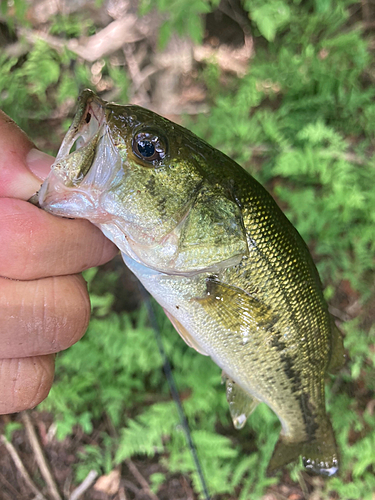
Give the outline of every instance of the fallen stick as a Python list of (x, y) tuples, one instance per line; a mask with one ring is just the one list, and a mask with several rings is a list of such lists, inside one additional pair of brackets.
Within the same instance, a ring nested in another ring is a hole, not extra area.
[(62, 500), (62, 499), (58, 491), (57, 486), (53, 478), (45, 458), (34, 428), (28, 413), (24, 410), (22, 413), (22, 420), (25, 426), (26, 433), (34, 453), (37, 464), (43, 477), (46, 482), (49, 492), (49, 494), (53, 500)]
[(32, 44), (39, 40), (45, 41), (48, 45), (56, 50), (62, 50), (66, 48), (75, 53), (80, 57), (89, 62), (93, 62), (120, 49), (124, 44), (136, 42), (144, 38), (148, 31), (147, 25), (140, 23), (137, 17), (133, 15), (128, 15), (123, 18), (112, 22), (96, 34), (86, 38), (82, 37), (81, 39), (73, 38), (69, 40), (64, 40), (41, 31), (32, 30), (27, 28), (19, 28), (18, 34)]
[(130, 471), (138, 482), (142, 488), (145, 493), (147, 493), (152, 500), (158, 500), (158, 498), (156, 494), (152, 492), (148, 483), (146, 480), (139, 471), (135, 464), (129, 458), (125, 460), (125, 462)]
[(4, 435), (0, 435), (0, 441), (6, 448), (21, 475), (26, 483), (35, 495), (37, 500), (46, 500), (46, 499), (39, 489), (36, 486), (30, 477), (27, 471), (24, 466), (22, 461), (13, 445)]
[(98, 474), (95, 470), (91, 470), (83, 481), (78, 487), (74, 489), (69, 498), (69, 500), (77, 500), (84, 494), (87, 489), (89, 489), (95, 480), (97, 478)]

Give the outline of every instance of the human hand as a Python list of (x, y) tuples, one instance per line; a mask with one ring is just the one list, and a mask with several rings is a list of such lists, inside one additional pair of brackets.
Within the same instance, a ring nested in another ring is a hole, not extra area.
[(47, 176), (53, 158), (34, 149), (32, 143), (13, 121), (0, 111), (0, 361), (0, 414), (11, 413), (34, 407), (46, 397), (53, 382), (55, 353), (70, 346), (81, 338), (89, 324), (90, 304), (85, 281), (79, 273), (85, 269), (102, 264), (113, 258), (118, 249), (94, 226), (85, 220), (71, 220), (55, 217), (26, 202), (39, 188), (42, 180)]

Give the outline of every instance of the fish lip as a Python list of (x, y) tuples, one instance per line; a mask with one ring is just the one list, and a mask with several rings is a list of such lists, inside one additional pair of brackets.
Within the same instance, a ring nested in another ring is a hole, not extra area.
[[(103, 132), (106, 127), (106, 102), (101, 99), (89, 89), (85, 89), (79, 97), (80, 104), (70, 127), (63, 140), (58, 152), (54, 163), (52, 169), (62, 161), (73, 155), (87, 145), (94, 139), (98, 141), (103, 134)], [(77, 143), (77, 147), (75, 151), (71, 151), (75, 143)], [(80, 137), (83, 140), (79, 141)], [(87, 171), (92, 167), (90, 166)]]
[[(71, 203), (71, 199), (76, 190), (67, 187), (62, 183), (60, 178), (52, 171), (46, 180), (42, 185), (38, 193), (39, 197), (39, 203), (41, 207), (44, 210), (55, 215), (66, 217), (67, 216), (64, 208), (67, 203)], [(79, 192), (82, 202), (86, 207), (90, 207), (92, 211), (95, 207), (94, 201), (85, 193)], [(68, 217), (79, 217), (79, 211), (75, 211), (78, 213), (72, 214), (70, 213)]]
[[(102, 100), (88, 89), (83, 91), (79, 98), (80, 103), (71, 125), (64, 138), (50, 172), (38, 193), (39, 205), (46, 211), (59, 216), (77, 218), (86, 218), (95, 223), (108, 222), (112, 215), (101, 209), (101, 196), (102, 183), (110, 182), (112, 175), (110, 171), (104, 180), (102, 169), (99, 181), (96, 177), (97, 154), (103, 140), (109, 142), (113, 151), (114, 147), (108, 124), (108, 115), (107, 102)], [(70, 151), (76, 142), (77, 146), (76, 151)]]

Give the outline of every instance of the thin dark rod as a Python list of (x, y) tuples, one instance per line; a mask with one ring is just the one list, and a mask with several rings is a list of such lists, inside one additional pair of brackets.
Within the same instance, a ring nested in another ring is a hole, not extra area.
[(179, 394), (172, 372), (171, 366), (165, 351), (159, 326), (156, 316), (154, 308), (152, 304), (148, 293), (143, 286), (139, 283), (141, 290), (142, 296), (144, 300), (148, 313), (151, 325), (154, 331), (155, 337), (162, 360), (163, 364), (163, 369), (165, 373), (172, 396), (177, 408), (180, 421), (182, 425), (185, 435), (200, 481), (202, 490), (204, 494), (205, 500), (210, 500), (210, 497), (195, 445), (192, 438), (187, 420), (181, 401)]

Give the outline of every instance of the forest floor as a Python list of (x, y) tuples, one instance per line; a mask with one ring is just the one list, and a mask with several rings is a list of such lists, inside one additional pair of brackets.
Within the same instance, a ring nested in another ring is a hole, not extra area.
[[(59, 49), (63, 43), (58, 35), (49, 33), (50, 20), (55, 16), (73, 12), (81, 13), (86, 10), (86, 15), (95, 19), (96, 24), (102, 27), (96, 34), (71, 40), (68, 46), (90, 65), (92, 88), (102, 93), (103, 99), (118, 101), (118, 91), (103, 72), (102, 56), (110, 57), (119, 68), (126, 68), (129, 80), (129, 101), (151, 109), (181, 124), (182, 116), (208, 112), (209, 96), (203, 80), (196, 79), (197, 69), (206, 61), (216, 59), (223, 79), (244, 75), (255, 49), (246, 14), (237, 2), (223, 2), (215, 12), (206, 16), (204, 43), (198, 46), (187, 39), (174, 36), (163, 51), (157, 49), (157, 36), (163, 17), (152, 12), (140, 19), (133, 3), (126, 0), (105, 1), (101, 7), (94, 6), (94, 2), (65, 0), (53, 2), (46, 0), (28, 1), (27, 13), (29, 25), (10, 35), (7, 27), (0, 23), (0, 44), (5, 51), (17, 53), (25, 49), (25, 39), (30, 45), (38, 38)], [(113, 500), (197, 500), (190, 479), (184, 475), (168, 476), (168, 481), (159, 488), (157, 495), (151, 491), (149, 477), (156, 472), (163, 472), (163, 468), (155, 458), (149, 459), (142, 457), (127, 460), (107, 476), (88, 477), (88, 482), (80, 484), (81, 492), (72, 486), (75, 465), (80, 451), (85, 444), (99, 445), (101, 431), (109, 425), (104, 418), (97, 422), (97, 426), (89, 436), (77, 426), (76, 433), (60, 442), (55, 437), (53, 415), (33, 409), (25, 415), (0, 416), (0, 435), (10, 423), (21, 423), (22, 427), (13, 431), (12, 444), (0, 444), (0, 500), (56, 500), (60, 499)], [(269, 488), (261, 500), (319, 500), (324, 479), (301, 474), (300, 486), (295, 485), (286, 471), (279, 483)], [(58, 107), (33, 139), (41, 150), (56, 151), (63, 136), (66, 117), (71, 117), (76, 104), (72, 99)], [(133, 311), (139, 306), (141, 299), (138, 288), (129, 272), (118, 258), (105, 266), (100, 272), (114, 271), (120, 275), (116, 286), (129, 293), (114, 294), (118, 297), (113, 306), (114, 311)], [(348, 283), (344, 283), (335, 305), (342, 320), (355, 317), (360, 307), (357, 296)], [(25, 418), (31, 423), (37, 437), (40, 449), (25, 425)], [(235, 500), (235, 494), (214, 497), (218, 499)], [(339, 498), (332, 493), (331, 500)]]

